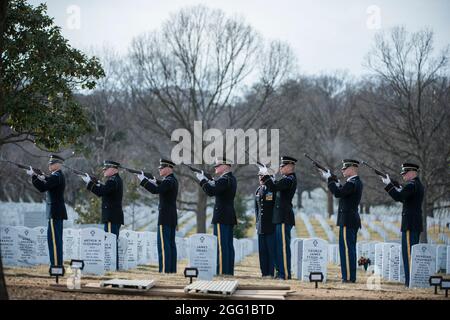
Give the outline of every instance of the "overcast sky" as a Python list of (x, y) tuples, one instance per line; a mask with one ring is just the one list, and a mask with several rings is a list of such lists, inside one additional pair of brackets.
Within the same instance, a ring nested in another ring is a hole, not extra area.
[[(185, 6), (201, 4), (214, 8), (219, 8), (230, 14), (240, 14), (266, 38), (286, 40), (293, 48), (302, 72), (310, 74), (338, 70), (347, 70), (357, 77), (366, 71), (362, 65), (365, 54), (370, 50), (374, 34), (379, 31), (388, 29), (395, 25), (403, 25), (411, 32), (426, 27), (432, 28), (435, 33), (435, 47), (439, 50), (450, 43), (450, 0), (369, 0), (308, 0), (164, 0), (111, 0), (107, 1), (93, 0), (47, 0), (49, 16), (55, 17), (55, 22), (63, 28), (63, 33), (73, 46), (83, 50), (98, 49), (106, 45), (115, 48), (118, 52), (125, 53), (133, 37), (143, 32), (158, 28), (164, 20), (168, 18), (169, 13)], [(79, 28), (72, 18), (79, 12)], [(33, 0), (29, 3), (36, 4), (43, 2)]]

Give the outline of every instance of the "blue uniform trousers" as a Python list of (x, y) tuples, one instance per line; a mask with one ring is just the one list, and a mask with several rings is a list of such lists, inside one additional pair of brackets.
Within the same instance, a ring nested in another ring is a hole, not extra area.
[(402, 254), (403, 262), (405, 277), (405, 286), (409, 286), (411, 256), (411, 252), (412, 246), (419, 243), (419, 240), (420, 232), (411, 231), (407, 230), (402, 232)]
[(349, 281), (354, 283), (356, 280), (356, 264), (357, 262), (356, 251), (357, 235), (358, 229), (354, 228), (348, 228), (345, 226), (341, 226), (339, 232), (339, 247), (341, 267), (342, 280), (345, 282)]
[(275, 233), (270, 234), (258, 234), (259, 259), (262, 276), (274, 276), (275, 262), (275, 253), (276, 249), (275, 240)]
[(158, 255), (159, 267), (159, 273), (177, 273), (177, 252), (175, 238), (176, 230), (176, 226), (162, 225), (158, 225), (157, 236)]
[(235, 254), (233, 240), (233, 225), (219, 224), (213, 224), (213, 231), (215, 236), (216, 234), (218, 243), (217, 250), (217, 274), (220, 275), (224, 274), (227, 275), (234, 275), (234, 266)]
[(116, 235), (116, 270), (119, 270), (119, 265), (118, 246), (118, 241), (121, 224), (116, 224), (109, 222), (108, 222), (104, 224), (104, 231), (107, 232), (112, 233)]
[(49, 252), (50, 262), (52, 266), (62, 266), (63, 264), (63, 219), (54, 219), (50, 218), (48, 222), (47, 237)]
[(282, 223), (280, 224), (276, 224), (275, 235), (275, 239), (276, 251), (275, 255), (276, 259), (277, 278), (286, 280), (291, 278), (291, 253), (290, 248), (291, 234), (291, 230), (293, 226), (289, 224)]

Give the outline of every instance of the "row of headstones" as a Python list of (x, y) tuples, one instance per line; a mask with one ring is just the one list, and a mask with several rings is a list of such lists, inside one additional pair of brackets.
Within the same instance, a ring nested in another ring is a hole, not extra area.
[[(63, 253), (65, 260), (80, 259), (85, 262), (84, 273), (102, 275), (106, 271), (114, 271), (116, 267), (116, 247), (118, 243), (119, 270), (126, 270), (135, 268), (139, 265), (152, 264), (158, 264), (157, 243), (157, 234), (153, 232), (136, 232), (129, 230), (121, 230), (118, 242), (114, 234), (105, 232), (98, 228), (84, 228), (80, 229), (64, 229), (63, 236)], [(49, 263), (47, 240), (47, 227), (40, 227), (31, 229), (26, 227), (0, 226), (0, 241), (3, 263), (7, 266), (30, 266)], [(215, 271), (217, 264), (217, 241), (215, 235), (203, 234), (196, 234), (188, 238), (176, 237), (177, 259), (180, 260), (188, 258), (190, 265), (197, 266), (193, 261), (203, 261), (199, 267)], [(235, 263), (239, 263), (247, 256), (257, 251), (257, 239), (234, 239), (235, 257)], [(204, 247), (203, 242), (208, 245)], [(212, 240), (216, 244), (211, 244)]]
[(389, 240), (388, 239), (388, 235), (386, 231), (379, 225), (374, 223), (373, 221), (369, 220), (367, 223), (368, 227), (377, 233), (378, 233), (381, 238), (385, 241)]
[[(405, 279), (401, 245), (402, 244), (396, 243), (359, 242), (357, 242), (357, 260), (361, 257), (369, 258), (371, 262), (372, 267), (367, 269), (387, 281), (398, 282), (404, 283)], [(449, 273), (450, 269), (450, 246), (442, 245), (422, 244), (412, 245), (411, 254), (410, 281), (410, 287), (429, 287), (428, 281), (430, 276), (436, 273)], [(329, 246), (329, 262), (334, 264), (339, 265), (339, 246), (334, 244)]]
[(302, 220), (306, 228), (308, 233), (311, 238), (315, 237), (315, 232), (313, 227), (310, 221), (308, 216), (305, 213), (301, 212), (300, 213), (300, 217)]
[[(405, 280), (401, 245), (396, 243), (358, 242), (356, 247), (357, 255), (357, 260), (361, 257), (369, 258), (372, 266), (367, 270), (379, 276), (386, 281), (399, 282), (403, 283)], [(450, 267), (450, 246), (426, 244), (417, 244), (412, 247), (411, 252), (410, 287), (418, 288), (429, 287), (429, 277), (437, 273), (449, 273)], [(340, 265), (339, 252), (339, 245), (335, 244), (330, 244), (328, 249), (330, 263)], [(358, 266), (362, 268), (365, 266)]]
[(330, 226), (323, 216), (319, 214), (315, 214), (314, 217), (319, 223), (326, 234), (329, 242), (332, 243), (336, 242), (336, 238), (335, 235)]
[(450, 245), (450, 237), (444, 233), (439, 233), (438, 235), (438, 239), (442, 242), (448, 245)]

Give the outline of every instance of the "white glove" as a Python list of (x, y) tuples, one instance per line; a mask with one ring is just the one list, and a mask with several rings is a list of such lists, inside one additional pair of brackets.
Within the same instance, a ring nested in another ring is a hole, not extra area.
[(148, 177), (149, 182), (156, 186), (157, 185), (157, 181), (156, 178), (150, 179)]
[(140, 181), (141, 182), (146, 178), (142, 170), (141, 173), (137, 175), (137, 177)]
[(90, 176), (86, 173), (85, 175), (81, 176), (82, 179), (87, 185), (91, 180)]
[(267, 167), (263, 166), (259, 166), (259, 170), (258, 175), (262, 175), (264, 176), (269, 175), (269, 173)]
[(27, 175), (32, 176), (35, 174), (31, 166), (30, 165), (30, 169), (28, 170), (26, 170)]
[(207, 179), (203, 172), (203, 171), (200, 173), (196, 173), (196, 176), (199, 181), (201, 181), (205, 179)]
[(330, 170), (324, 171), (322, 169), (321, 173), (324, 179), (325, 178), (327, 180), (331, 177), (331, 173)]
[(45, 176), (43, 175), (38, 175), (38, 179), (42, 181), (45, 181)]
[(386, 185), (390, 184), (391, 182), (390, 178), (388, 174), (387, 173), (385, 178), (381, 177), (383, 178), (381, 178), (383, 183)]

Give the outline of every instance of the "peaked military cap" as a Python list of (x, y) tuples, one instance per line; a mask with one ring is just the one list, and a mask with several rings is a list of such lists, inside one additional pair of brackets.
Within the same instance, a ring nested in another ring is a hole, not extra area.
[(343, 160), (342, 161), (343, 165), (341, 169), (342, 170), (346, 169), (347, 168), (352, 166), (357, 167), (359, 167), (360, 162), (357, 160), (349, 159), (345, 159)]
[(298, 160), (292, 157), (288, 156), (283, 156), (282, 155), (281, 160), (280, 166), (283, 166), (289, 164), (293, 164), (295, 165)]
[(49, 158), (49, 162), (48, 162), (49, 164), (62, 163), (64, 162), (64, 158), (61, 157), (57, 155), (51, 154)]
[(416, 173), (419, 169), (419, 165), (418, 165), (411, 163), (403, 163), (402, 166), (400, 174), (402, 175), (408, 172), (409, 171), (416, 171)]
[(232, 164), (233, 163), (229, 160), (223, 157), (218, 157), (220, 158), (216, 158), (214, 167), (217, 167), (221, 165), (226, 165), (231, 166)]
[(174, 168), (175, 164), (175, 163), (170, 160), (162, 159), (160, 159), (160, 164), (158, 168), (161, 169), (167, 167)]
[(103, 163), (103, 167), (104, 169), (111, 168), (116, 168), (116, 170), (119, 166), (120, 168), (120, 163), (113, 161), (109, 160), (105, 160)]

